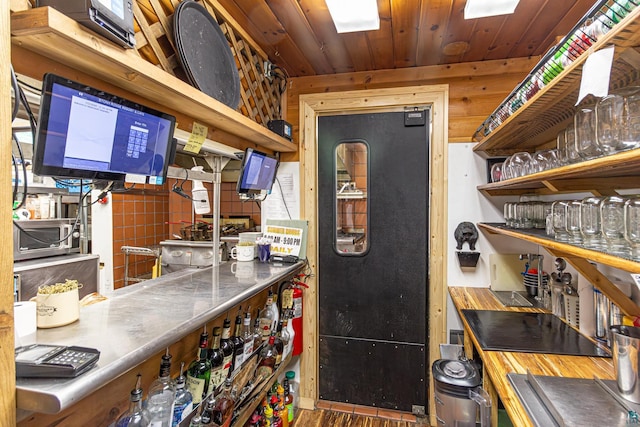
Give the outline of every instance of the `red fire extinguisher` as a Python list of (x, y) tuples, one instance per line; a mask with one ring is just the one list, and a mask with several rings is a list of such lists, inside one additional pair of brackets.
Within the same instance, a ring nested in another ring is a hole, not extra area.
[(293, 315), (291, 321), (295, 333), (294, 335), (292, 355), (297, 355), (301, 354), (303, 350), (303, 288), (309, 288), (301, 279), (305, 277), (304, 273), (296, 276), (296, 278), (292, 280), (292, 288), (293, 292), (292, 296), (293, 302)]

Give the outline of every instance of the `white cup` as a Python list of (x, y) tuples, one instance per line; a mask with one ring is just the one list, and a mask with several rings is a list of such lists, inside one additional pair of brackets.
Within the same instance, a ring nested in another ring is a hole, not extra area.
[(51, 328), (66, 325), (74, 322), (79, 319), (79, 293), (77, 288), (63, 293), (45, 294), (38, 294), (30, 300), (37, 302), (36, 303), (37, 328)]
[(238, 261), (253, 261), (255, 257), (256, 245), (252, 244), (253, 245), (236, 245), (231, 251), (230, 257)]

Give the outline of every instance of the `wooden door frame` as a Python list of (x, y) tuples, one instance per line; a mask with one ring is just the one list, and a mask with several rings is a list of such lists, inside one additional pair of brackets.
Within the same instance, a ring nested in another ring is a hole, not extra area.
[[(316, 243), (318, 239), (317, 216), (318, 209), (317, 184), (317, 117), (325, 115), (402, 111), (407, 107), (430, 106), (431, 117), (429, 184), (429, 256), (428, 299), (429, 351), (426, 378), (430, 378), (431, 363), (439, 358), (439, 344), (446, 342), (446, 319), (447, 211), (447, 154), (449, 85), (426, 85), (419, 86), (300, 95), (300, 161), (301, 217), (309, 221), (309, 235), (307, 253), (309, 264), (316, 275), (310, 281), (310, 288), (305, 290), (304, 305), (304, 337), (305, 349), (301, 358), (300, 406), (307, 409), (313, 409), (318, 397), (318, 299), (317, 285), (319, 281), (317, 268), (318, 250)], [(434, 400), (429, 398), (429, 411), (432, 425), (436, 425)], [(429, 397), (433, 396), (433, 381), (429, 382)]]
[[(0, 412), (0, 426), (14, 426), (16, 422), (16, 393), (15, 377), (13, 285), (13, 253), (12, 238), (5, 238), (0, 253), (0, 312)], [(11, 161), (12, 140), (11, 135), (11, 118), (12, 112), (10, 76), (11, 53), (10, 36), (10, 7), (8, 2), (4, 1), (0, 5), (0, 61), (3, 65), (0, 70), (0, 102), (1, 140), (0, 157), (4, 165), (9, 165)], [(11, 187), (11, 168), (5, 167), (0, 170), (0, 229), (5, 237), (12, 236), (13, 226), (11, 218), (13, 198)]]

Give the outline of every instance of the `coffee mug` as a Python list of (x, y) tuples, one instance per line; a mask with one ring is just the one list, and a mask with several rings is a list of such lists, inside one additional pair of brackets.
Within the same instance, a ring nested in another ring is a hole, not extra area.
[(269, 243), (263, 244), (258, 243), (258, 257), (259, 261), (264, 262), (268, 262), (270, 258), (270, 245)]
[(38, 294), (30, 300), (36, 302), (36, 316), (38, 328), (51, 328), (66, 325), (74, 322), (79, 319), (79, 296), (78, 289), (73, 289), (66, 292), (47, 294)]
[(231, 258), (232, 258), (238, 261), (252, 261), (255, 257), (255, 245), (236, 245), (231, 251)]

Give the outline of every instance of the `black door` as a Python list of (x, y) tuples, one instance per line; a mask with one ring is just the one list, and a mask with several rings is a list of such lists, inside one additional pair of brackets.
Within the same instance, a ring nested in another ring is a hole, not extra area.
[[(318, 122), (319, 312), (320, 354), (319, 388), (320, 399), (414, 412), (427, 407), (427, 329), (428, 266), (429, 124), (405, 127), (405, 112), (394, 112), (320, 117)], [(342, 159), (341, 155), (351, 146), (361, 148)], [(360, 179), (364, 168), (367, 179)]]

